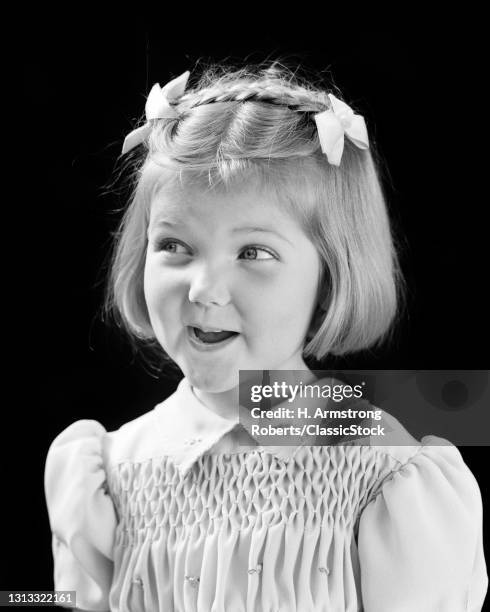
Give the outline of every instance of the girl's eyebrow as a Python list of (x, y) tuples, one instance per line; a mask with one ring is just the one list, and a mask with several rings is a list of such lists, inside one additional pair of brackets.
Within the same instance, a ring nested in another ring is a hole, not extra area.
[[(243, 226), (241, 227), (237, 227), (232, 229), (232, 233), (238, 233), (242, 232), (247, 233), (257, 232), (262, 233), (270, 233), (274, 234), (283, 240), (287, 242), (292, 246), (294, 245), (284, 236), (276, 230), (272, 228), (264, 226), (265, 227), (253, 226)], [(174, 222), (160, 220), (154, 224), (154, 229), (161, 226), (179, 227), (183, 227), (186, 225), (180, 221)]]
[(246, 232), (247, 233), (257, 232), (266, 233), (272, 233), (289, 243), (292, 247), (293, 246), (291, 242), (284, 236), (276, 230), (272, 228), (268, 227), (247, 226), (232, 228), (232, 233)]

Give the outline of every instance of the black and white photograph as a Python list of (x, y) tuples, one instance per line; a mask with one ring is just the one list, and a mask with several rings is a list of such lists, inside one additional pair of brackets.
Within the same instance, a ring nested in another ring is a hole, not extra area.
[(4, 226), (13, 264), (6, 267), (13, 318), (8, 330), (4, 441), (5, 485), (3, 511), (6, 536), (1, 587), (1, 606), (103, 612), (477, 612), (487, 609), (490, 428), (490, 391), (488, 349), (488, 238), (485, 154), (485, 70), (477, 15), (360, 15), (352, 7), (278, 9), (278, 18), (232, 5), (201, 12), (183, 6), (157, 12), (142, 6), (113, 21), (95, 13), (30, 15), (15, 31), (15, 59), (21, 79), (21, 109), (12, 111), (20, 153), (5, 199), (16, 198)]

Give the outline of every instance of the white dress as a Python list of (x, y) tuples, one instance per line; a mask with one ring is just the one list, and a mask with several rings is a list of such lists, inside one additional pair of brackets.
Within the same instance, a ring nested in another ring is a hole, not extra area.
[(57, 590), (76, 590), (78, 608), (95, 611), (168, 612), (475, 612), (482, 609), (488, 582), (482, 542), (482, 505), (479, 487), (456, 447), (441, 438), (426, 436), (420, 444), (390, 415), (383, 413), (384, 422), (390, 422), (394, 445), (304, 446), (258, 446), (245, 450), (235, 443), (241, 426), (210, 411), (197, 399), (185, 377), (173, 395), (144, 415), (109, 433), (95, 420), (76, 421), (57, 436), (48, 451), (45, 473), (46, 498), (53, 539), (54, 585)]

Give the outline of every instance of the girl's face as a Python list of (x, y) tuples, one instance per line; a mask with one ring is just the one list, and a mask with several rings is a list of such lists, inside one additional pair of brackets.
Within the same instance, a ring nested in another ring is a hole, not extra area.
[[(177, 364), (194, 387), (212, 393), (224, 392), (238, 386), (238, 370), (307, 370), (302, 357), (303, 346), (315, 308), (321, 273), (321, 263), (319, 254), (296, 220), (280, 209), (272, 197), (253, 189), (221, 195), (186, 189), (173, 194), (163, 190), (152, 200), (144, 278), (144, 291), (150, 319), (155, 335), (164, 350)], [(204, 346), (211, 350), (202, 350), (193, 338), (192, 326), (239, 332), (230, 341)]]

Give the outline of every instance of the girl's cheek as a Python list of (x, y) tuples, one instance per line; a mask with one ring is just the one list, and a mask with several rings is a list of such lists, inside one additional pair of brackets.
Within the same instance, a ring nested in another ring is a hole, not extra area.
[(146, 302), (150, 308), (156, 308), (161, 301), (166, 292), (168, 280), (165, 275), (154, 262), (147, 261), (145, 266), (144, 275), (144, 291)]
[(145, 287), (149, 290), (154, 291), (169, 284), (169, 282), (172, 278), (172, 272), (164, 267), (155, 255), (148, 255), (145, 265), (144, 276)]

